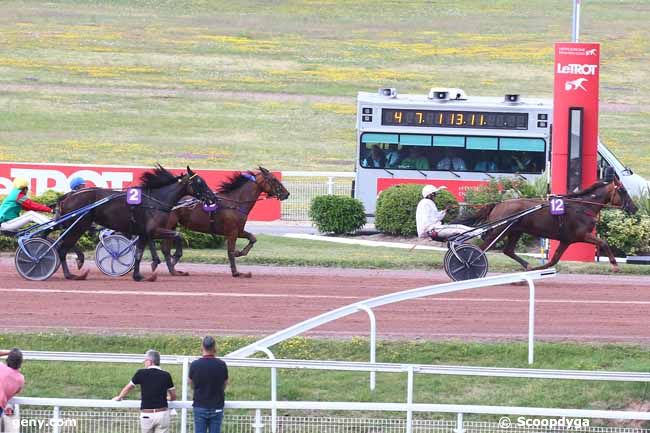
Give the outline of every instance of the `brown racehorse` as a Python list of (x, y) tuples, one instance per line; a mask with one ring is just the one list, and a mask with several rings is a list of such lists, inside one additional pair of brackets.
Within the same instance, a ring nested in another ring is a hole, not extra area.
[[(502, 252), (519, 263), (527, 270), (535, 270), (548, 268), (556, 264), (570, 244), (580, 242), (593, 244), (605, 250), (611, 263), (613, 272), (618, 272), (619, 269), (614, 255), (606, 241), (597, 237), (593, 233), (601, 209), (606, 206), (617, 207), (630, 214), (637, 213), (637, 208), (622, 184), (617, 178), (609, 182), (600, 181), (581, 191), (557, 197), (562, 198), (565, 205), (565, 214), (558, 216), (550, 214), (548, 202), (542, 199), (513, 199), (479, 208), (473, 217), (463, 220), (462, 223), (472, 225), (483, 222), (490, 223), (507, 217), (540, 204), (547, 204), (542, 209), (522, 217), (512, 225), (504, 235), (505, 242)], [(515, 248), (518, 240), (524, 233), (560, 241), (559, 245), (553, 256), (545, 265), (533, 268), (523, 259), (515, 254)], [(501, 234), (502, 228), (485, 232), (481, 249), (487, 248), (494, 239)]]
[[(249, 213), (258, 200), (261, 193), (266, 193), (267, 197), (273, 197), (283, 200), (289, 198), (289, 193), (279, 180), (269, 171), (260, 166), (258, 172), (237, 173), (222, 184), (216, 194), (217, 202), (216, 209), (208, 211), (204, 210), (203, 204), (196, 200), (190, 200), (175, 207), (168, 221), (167, 229), (173, 230), (179, 224), (193, 231), (215, 235), (222, 235), (226, 237), (228, 256), (233, 277), (250, 277), (252, 273), (240, 273), (236, 268), (235, 258), (247, 255), (256, 241), (255, 236), (244, 229)], [(171, 253), (171, 241), (163, 241), (161, 247), (169, 272), (173, 275), (185, 276), (189, 273), (175, 270), (175, 265), (182, 255), (182, 251), (178, 247), (172, 258)], [(248, 239), (248, 244), (240, 251), (236, 250), (236, 241), (239, 237)]]

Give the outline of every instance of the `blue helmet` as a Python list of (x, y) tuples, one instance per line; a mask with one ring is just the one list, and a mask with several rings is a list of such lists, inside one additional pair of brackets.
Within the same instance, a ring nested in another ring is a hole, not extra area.
[(78, 176), (75, 177), (70, 180), (70, 188), (71, 190), (75, 190), (81, 187), (85, 186), (85, 180), (82, 178)]

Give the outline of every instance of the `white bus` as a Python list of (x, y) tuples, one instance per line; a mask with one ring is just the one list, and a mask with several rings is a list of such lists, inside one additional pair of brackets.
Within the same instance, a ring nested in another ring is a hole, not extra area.
[[(385, 88), (376, 93), (359, 92), (357, 102), (357, 132), (358, 148), (356, 162), (355, 196), (362, 201), (368, 214), (374, 214), (378, 192), (397, 184), (413, 183), (445, 185), (461, 201), (466, 190), (498, 177), (515, 176), (530, 180), (546, 175), (550, 160), (552, 112), (552, 100), (525, 98), (515, 95), (506, 95), (502, 98), (486, 97), (469, 97), (460, 89), (431, 89), (428, 95), (397, 94), (395, 89)], [(599, 169), (612, 165), (628, 190), (634, 195), (648, 186), (647, 182), (624, 167), (605, 146), (599, 143)]]

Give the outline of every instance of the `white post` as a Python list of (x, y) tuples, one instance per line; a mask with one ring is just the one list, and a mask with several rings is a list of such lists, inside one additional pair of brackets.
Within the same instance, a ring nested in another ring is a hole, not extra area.
[(577, 43), (579, 39), (580, 16), (580, 0), (574, 0), (573, 10), (573, 14), (572, 37), (572, 42)]
[[(277, 429), (277, 409), (276, 405), (277, 399), (277, 368), (272, 366), (271, 371), (271, 390), (272, 412), (272, 432), (275, 433)], [(264, 347), (258, 347), (257, 349), (267, 355), (269, 359), (276, 359), (272, 352), (268, 348)]]
[(53, 411), (53, 415), (52, 419), (53, 423), (52, 428), (52, 433), (59, 433), (60, 429), (59, 421), (60, 419), (60, 407), (58, 406), (54, 406)]
[(327, 183), (328, 189), (328, 195), (332, 195), (333, 193), (333, 186), (334, 184), (333, 179), (335, 179), (331, 176), (329, 176), (328, 179)]
[(455, 431), (454, 429), (454, 433), (463, 433), (465, 432), (464, 425), (463, 417), (463, 413), (458, 413), (457, 416), (457, 425)]
[[(188, 397), (189, 377), (189, 357), (184, 357), (182, 367), (182, 384), (181, 397), (182, 401), (186, 401)], [(181, 433), (187, 433), (187, 408), (181, 408)]]
[(255, 421), (251, 426), (255, 429), (255, 433), (262, 433), (263, 431), (264, 424), (262, 423), (261, 412), (261, 408), (260, 410), (259, 408), (255, 410)]
[[(376, 361), (376, 321), (374, 313), (369, 307), (363, 305), (358, 308), (364, 311), (368, 314), (370, 322), (370, 363), (374, 364)], [(370, 390), (374, 391), (376, 383), (376, 372), (371, 370), (370, 375)]]
[(534, 336), (535, 314), (535, 288), (534, 283), (530, 278), (526, 278), (529, 288), (529, 321), (528, 344), (528, 363), (532, 365), (534, 361)]
[(406, 426), (406, 433), (412, 433), (412, 408), (411, 406), (413, 402), (413, 390), (414, 372), (413, 367), (411, 364), (408, 368), (407, 385), (407, 403)]

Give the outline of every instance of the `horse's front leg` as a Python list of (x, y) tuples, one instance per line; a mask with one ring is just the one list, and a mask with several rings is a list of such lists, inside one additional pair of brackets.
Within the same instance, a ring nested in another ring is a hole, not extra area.
[(180, 249), (180, 255), (182, 255), (182, 249), (183, 239), (181, 234), (175, 230), (165, 229), (160, 229), (155, 232), (155, 236), (157, 239), (161, 239), (161, 247), (169, 273), (173, 276), (188, 276), (190, 273), (175, 270), (175, 266), (176, 262), (171, 255), (171, 241), (173, 240), (177, 250), (174, 256), (179, 253), (179, 247)]
[[(136, 242), (135, 261), (133, 271), (133, 280), (140, 281), (144, 280), (144, 276), (140, 271), (140, 264), (143, 256), (144, 250), (148, 242), (150, 242), (145, 239), (141, 238)], [(155, 281), (156, 277), (155, 272), (147, 281)]]
[(154, 239), (150, 240), (148, 244), (152, 260), (151, 267), (152, 272), (155, 272), (156, 269), (161, 262), (161, 261), (157, 252), (156, 243)]
[(227, 246), (228, 256), (230, 264), (232, 276), (235, 277), (242, 277), (249, 278), (253, 275), (250, 273), (240, 273), (237, 269), (235, 259), (237, 256), (236, 246), (237, 234), (228, 234), (227, 237)]
[(252, 234), (248, 232), (244, 231), (243, 231), (239, 234), (239, 238), (244, 238), (248, 240), (248, 244), (240, 251), (236, 251), (236, 257), (242, 257), (247, 255), (250, 251), (256, 242), (256, 237)]
[(570, 244), (564, 242), (560, 242), (551, 260), (545, 264), (537, 267), (531, 268), (528, 270), (541, 270), (549, 268), (553, 266), (558, 263), (562, 255), (566, 250)]
[(81, 269), (83, 267), (85, 260), (85, 256), (83, 252), (79, 246), (76, 245), (72, 247), (72, 251), (76, 254), (76, 261), (77, 269)]
[(590, 243), (595, 245), (600, 248), (604, 249), (609, 259), (610, 263), (612, 267), (612, 272), (616, 273), (621, 272), (613, 252), (608, 244), (605, 240), (600, 238), (596, 236), (591, 233), (587, 233), (584, 238), (584, 242)]

